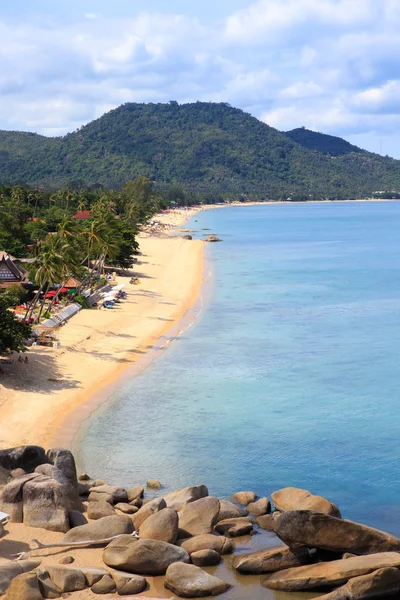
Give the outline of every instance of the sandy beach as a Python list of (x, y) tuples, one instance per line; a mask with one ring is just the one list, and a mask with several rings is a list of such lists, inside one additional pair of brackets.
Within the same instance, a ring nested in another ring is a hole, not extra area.
[[(83, 310), (62, 328), (59, 335), (60, 345), (58, 349), (39, 347), (29, 349), (27, 353), (29, 363), (20, 363), (13, 357), (13, 364), (3, 366), (4, 373), (0, 381), (0, 406), (3, 424), (0, 430), (0, 446), (4, 448), (28, 444), (38, 444), (47, 447), (59, 444), (62, 440), (62, 425), (69, 415), (87, 403), (94, 394), (117, 379), (178, 322), (198, 298), (203, 278), (203, 250), (204, 242), (169, 236), (161, 229), (153, 232), (142, 232), (139, 239), (141, 254), (133, 268), (141, 282), (140, 286), (129, 284), (129, 277), (119, 277), (117, 282), (125, 284), (127, 299), (114, 310)], [(176, 210), (156, 216), (154, 220), (171, 228), (180, 226), (199, 209), (193, 208), (188, 210)]]

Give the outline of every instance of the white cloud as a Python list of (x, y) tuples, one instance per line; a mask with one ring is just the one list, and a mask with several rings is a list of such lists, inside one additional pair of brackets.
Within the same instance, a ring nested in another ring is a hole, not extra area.
[(375, 150), (377, 137), (400, 134), (400, 82), (398, 76), (398, 57), (400, 53), (400, 0), (297, 0), (250, 0), (247, 9), (234, 12), (223, 21), (205, 24), (195, 18), (179, 14), (142, 12), (121, 17), (106, 17), (96, 13), (82, 14), (79, 20), (58, 22), (53, 18), (32, 21), (22, 16), (18, 23), (0, 20), (0, 57), (2, 64), (0, 75), (0, 127), (7, 129), (25, 129), (50, 134), (68, 132), (124, 102), (148, 102), (212, 100), (228, 102), (249, 111), (272, 125), (285, 130), (303, 125), (335, 135), (358, 136), (364, 141), (370, 138)]

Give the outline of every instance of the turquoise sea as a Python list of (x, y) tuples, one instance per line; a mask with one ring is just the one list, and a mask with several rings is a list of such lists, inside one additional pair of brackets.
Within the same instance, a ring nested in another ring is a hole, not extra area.
[(239, 490), (253, 490), (263, 496), (285, 486), (304, 487), (337, 503), (344, 516), (400, 535), (400, 416), (400, 203), (342, 203), (338, 202), (231, 207), (201, 212), (187, 224), (200, 235), (213, 232), (223, 238), (223, 243), (207, 245), (206, 253), (212, 279), (205, 307), (192, 327), (137, 377), (124, 382), (82, 428), (76, 442), (80, 466), (97, 477), (128, 486), (158, 478), (168, 490), (196, 483), (207, 483), (210, 493), (224, 498)]

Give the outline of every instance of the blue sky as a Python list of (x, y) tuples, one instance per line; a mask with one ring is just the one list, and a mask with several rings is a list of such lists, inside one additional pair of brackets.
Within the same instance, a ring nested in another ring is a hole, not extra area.
[(0, 10), (0, 128), (35, 131), (47, 135), (59, 135), (73, 130), (124, 102), (207, 101), (226, 102), (243, 109), (278, 129), (286, 130), (301, 126), (343, 137), (365, 148), (400, 158), (400, 0), (192, 0), (112, 0), (71, 0), (64, 2), (45, 0), (14, 0), (2, 3)]

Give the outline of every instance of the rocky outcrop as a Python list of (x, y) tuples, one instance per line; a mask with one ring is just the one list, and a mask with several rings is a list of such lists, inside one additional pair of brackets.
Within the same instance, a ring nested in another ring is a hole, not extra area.
[(13, 579), (3, 600), (44, 600), (40, 590), (38, 576), (34, 573), (25, 573)]
[(212, 549), (222, 555), (231, 553), (234, 548), (233, 542), (225, 536), (218, 536), (210, 534), (205, 534), (177, 541), (178, 545), (183, 548), (191, 555), (195, 552), (207, 549)]
[(164, 585), (167, 589), (179, 596), (185, 598), (195, 598), (209, 596), (215, 596), (226, 592), (231, 586), (227, 583), (207, 573), (200, 568), (194, 565), (184, 564), (178, 564), (176, 563), (169, 566), (166, 573), (166, 577)]
[(15, 479), (13, 479), (0, 490), (0, 510), (10, 515), (11, 522), (18, 523), (23, 523), (23, 488), (26, 483), (34, 479), (42, 477), (40, 474), (35, 473), (31, 473)]
[(269, 589), (291, 592), (298, 591), (318, 589), (326, 587), (334, 587), (346, 583), (350, 578), (366, 575), (380, 569), (387, 568), (400, 568), (400, 553), (394, 552), (384, 552), (363, 556), (357, 556), (353, 558), (344, 559), (328, 562), (317, 563), (317, 564), (292, 568), (275, 573), (263, 579), (262, 584)]
[(236, 493), (232, 496), (234, 500), (240, 504), (244, 505), (248, 505), (248, 504), (256, 501), (257, 497), (257, 496), (254, 492), (246, 491), (241, 491), (243, 492), (238, 492)]
[(65, 495), (64, 494), (64, 486), (60, 483), (43, 475), (39, 475), (39, 477), (25, 483), (23, 490), (23, 523), (31, 527), (38, 527), (44, 529), (66, 533), (69, 529), (69, 519)]
[(10, 472), (15, 469), (22, 469), (27, 473), (33, 472), (37, 466), (48, 462), (44, 448), (30, 445), (31, 446), (24, 446), (12, 448), (10, 449), (0, 450), (0, 466)]
[(195, 486), (191, 486), (178, 490), (174, 491), (163, 496), (163, 498), (168, 508), (172, 508), (179, 509), (183, 506), (190, 503), (205, 497), (209, 496), (208, 489), (205, 485), (201, 484)]
[(299, 489), (300, 488), (287, 487), (272, 493), (272, 499), (276, 509), (282, 512), (296, 510), (311, 510), (340, 518), (341, 514), (337, 506), (331, 502), (320, 496), (316, 496), (307, 490)]
[(48, 565), (46, 568), (51, 580), (62, 593), (78, 591), (85, 589), (86, 585), (86, 580), (82, 571), (79, 568), (57, 565)]
[(57, 448), (51, 449), (47, 452), (47, 457), (48, 461), (58, 469), (63, 472), (65, 476), (70, 482), (73, 487), (78, 491), (78, 484), (75, 460), (73, 454), (69, 450), (62, 448)]
[(114, 536), (133, 533), (134, 529), (132, 520), (129, 516), (119, 515), (114, 515), (116, 516), (105, 517), (94, 522), (71, 529), (63, 536), (62, 541), (63, 543), (70, 542), (105, 539)]
[(57, 481), (63, 485), (63, 491), (66, 501), (67, 509), (72, 510), (84, 511), (84, 507), (80, 499), (77, 488), (72, 484), (70, 480), (63, 471), (51, 464), (45, 464), (43, 465), (39, 465), (35, 470), (35, 472), (46, 476)]
[(176, 562), (182, 563), (190, 561), (189, 556), (185, 549), (158, 540), (144, 539), (137, 540), (134, 538), (129, 539), (125, 538), (116, 540), (106, 547), (103, 553), (103, 561), (108, 566), (120, 570), (141, 575), (164, 575), (169, 565)]
[(255, 574), (270, 573), (290, 568), (304, 565), (310, 562), (310, 555), (307, 549), (302, 548), (292, 551), (286, 545), (274, 548), (268, 548), (251, 553), (238, 556), (234, 559), (233, 565), (236, 570), (242, 573), (251, 574)]
[(3, 563), (0, 563), (0, 594), (4, 594), (8, 588), (12, 580), (23, 573), (27, 573), (35, 569), (40, 566), (41, 560), (22, 560), (20, 561), (11, 561)]
[(217, 522), (220, 510), (220, 501), (216, 498), (209, 496), (190, 503), (185, 506), (179, 514), (179, 537), (187, 537), (210, 533), (213, 531), (214, 526)]
[(166, 508), (153, 514), (145, 520), (139, 529), (139, 537), (142, 538), (158, 540), (174, 544), (176, 541), (178, 534), (178, 513), (173, 509)]
[(157, 498), (143, 505), (139, 510), (133, 517), (134, 526), (136, 530), (139, 530), (144, 521), (152, 515), (166, 508), (166, 501), (162, 498)]
[(383, 568), (372, 573), (351, 579), (343, 586), (328, 594), (319, 597), (320, 600), (369, 600), (373, 598), (386, 598), (400, 592), (400, 570), (395, 568)]
[(287, 511), (278, 517), (275, 530), (278, 537), (290, 547), (306, 546), (312, 548), (318, 548), (340, 552), (350, 552), (356, 554), (365, 554), (390, 551), (400, 551), (400, 539), (389, 534), (361, 524), (310, 511)]

